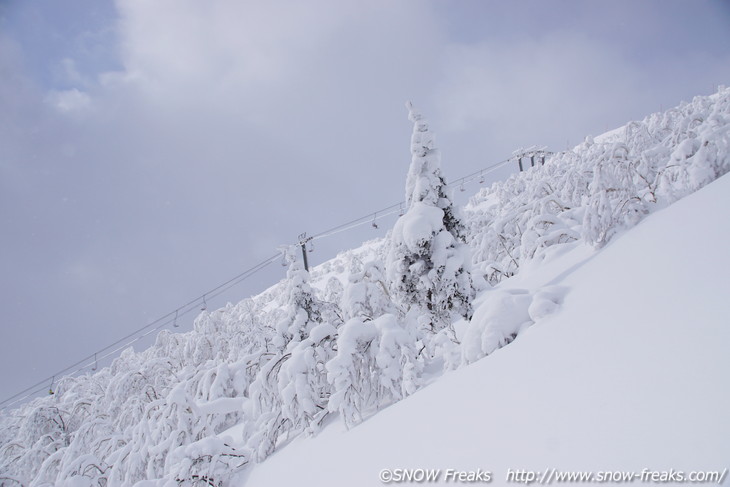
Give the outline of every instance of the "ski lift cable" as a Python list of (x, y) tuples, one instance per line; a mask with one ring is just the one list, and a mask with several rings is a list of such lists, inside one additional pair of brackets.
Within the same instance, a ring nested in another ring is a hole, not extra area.
[(359, 226), (370, 224), (371, 226), (377, 212), (378, 218), (386, 217), (400, 212), (398, 205), (395, 205), (395, 209), (391, 209), (390, 211), (380, 211), (370, 214), (366, 217), (354, 220), (347, 226), (339, 226), (326, 232), (322, 232), (311, 238), (311, 240), (315, 240), (325, 238), (348, 231)]
[[(277, 253), (207, 292), (144, 326), (128, 334), (109, 345), (63, 369), (52, 376), (47, 378), (0, 402), (0, 409), (4, 409), (10, 405), (20, 402), (36, 394), (45, 387), (49, 380), (54, 380), (56, 376), (68, 375), (68, 371), (75, 370), (69, 375), (74, 375), (115, 354), (142, 338), (176, 321), (174, 317), (187, 314), (201, 303), (207, 305), (206, 298), (212, 299), (233, 287), (278, 259), (281, 255)], [(402, 201), (321, 232), (309, 238), (311, 240), (326, 238), (372, 222), (377, 218), (381, 218), (402, 212), (405, 202)], [(447, 187), (462, 185), (485, 175), (511, 162), (513, 158), (509, 158), (472, 173), (447, 184)], [(144, 335), (136, 336), (147, 330)], [(120, 347), (116, 346), (124, 342)]]
[[(404, 201), (397, 203), (342, 224), (336, 226), (310, 237), (311, 240), (326, 238), (352, 229), (370, 223), (376, 219), (398, 213), (403, 209)], [(511, 162), (513, 159), (505, 159), (480, 170), (465, 176), (447, 184), (447, 188), (468, 183), (494, 171)]]
[(316, 239), (336, 233), (338, 233), (342, 229), (348, 229), (353, 228), (361, 224), (371, 222), (374, 217), (378, 214), (384, 215), (391, 214), (387, 212), (398, 208), (403, 202), (398, 203), (376, 211), (355, 219), (328, 229), (312, 236), (310, 239)]
[[(73, 375), (92, 366), (95, 358), (120, 344), (125, 343), (121, 347), (101, 356), (101, 360), (125, 348), (138, 340), (137, 335), (154, 326), (148, 334), (157, 330), (171, 323), (175, 314), (179, 317), (184, 315), (195, 309), (199, 303), (207, 297), (211, 298), (216, 297), (259, 271), (279, 258), (279, 254), (277, 253), (198, 297), (123, 337), (90, 355), (83, 358), (39, 382), (3, 400), (0, 404), (0, 408), (4, 409), (8, 406), (24, 400), (38, 392), (38, 388), (42, 386), (41, 391), (52, 377), (67, 375), (71, 370)], [(20, 399), (15, 398), (28, 394)], [(133, 340), (127, 341), (134, 336)]]
[(462, 185), (481, 178), (485, 175), (490, 173), (513, 161), (514, 159), (506, 159), (493, 164), (485, 168), (455, 180), (446, 185), (450, 187)]
[[(162, 317), (146, 327), (147, 328), (153, 324), (158, 323), (155, 327), (149, 330), (145, 333), (132, 339), (100, 356), (98, 356), (98, 352), (91, 356), (94, 360), (85, 364), (70, 372), (69, 371), (76, 365), (83, 364), (87, 359), (79, 361), (75, 365), (63, 370), (59, 375), (73, 376), (89, 368), (93, 368), (98, 362), (117, 354), (136, 342), (169, 325), (175, 322), (175, 317), (164, 321), (163, 320), (175, 312), (171, 313)], [(221, 285), (205, 294), (205, 296), (212, 298), (216, 297), (272, 263), (278, 259), (279, 255), (277, 254), (251, 268), (245, 272)], [(33, 386), (0, 403), (3, 409), (24, 401), (43, 391), (48, 380), (38, 384), (38, 387)], [(183, 316), (194, 310), (194, 306), (179, 313), (186, 306), (183, 306), (178, 309), (177, 317)], [(105, 351), (119, 343), (119, 341), (101, 350)], [(55, 382), (56, 373), (51, 379), (51, 385)], [(18, 398), (15, 397), (27, 392), (25, 396)], [(196, 304), (199, 302), (194, 300), (190, 302)], [(144, 330), (144, 328), (137, 331)]]
[(280, 253), (255, 266), (257, 267), (248, 274), (240, 276), (239, 278), (235, 280), (229, 281), (225, 287), (221, 286), (214, 292), (208, 293), (207, 296), (212, 299), (218, 296), (246, 279), (255, 273), (261, 270), (276, 261), (280, 258)]
[[(108, 357), (112, 356), (121, 351), (140, 339), (165, 326), (171, 322), (168, 321), (154, 328), (143, 335), (110, 351), (98, 358), (98, 360), (103, 360)], [(22, 402), (33, 397), (44, 390), (45, 386), (41, 385), (33, 390), (28, 392), (25, 396), (17, 398), (11, 401), (9, 399), (4, 401), (1, 409), (5, 409), (14, 405)], [(89, 368), (95, 371), (94, 366), (97, 362), (93, 362), (87, 363), (70, 372), (64, 372), (64, 377), (71, 377)], [(55, 375), (51, 381), (51, 386), (50, 391), (53, 391), (53, 384), (55, 381)]]
[[(102, 356), (98, 356), (99, 351), (91, 357), (95, 360), (85, 364), (70, 372), (73, 366), (63, 370), (60, 375), (73, 376), (89, 368), (93, 368), (98, 362), (115, 355), (141, 339), (175, 322), (175, 317), (166, 321), (162, 321), (167, 315), (155, 321), (155, 323), (160, 322), (159, 324), (145, 333), (109, 351)], [(265, 267), (275, 261), (278, 255), (264, 261), (250, 269), (236, 278), (226, 282), (226, 287), (220, 286), (214, 291), (210, 291), (205, 295), (211, 297), (216, 297)], [(2, 402), (2, 409), (24, 401), (34, 396), (45, 389), (46, 379), (43, 383), (39, 383), (37, 388), (33, 386)], [(191, 308), (178, 313), (178, 317), (183, 316), (195, 308)], [(102, 350), (107, 350), (117, 344), (118, 342), (107, 347)], [(78, 361), (76, 365), (82, 364), (86, 359)], [(27, 392), (25, 396), (17, 398), (17, 396)], [(51, 383), (55, 382), (56, 375), (54, 375)], [(197, 304), (197, 300), (192, 303)]]

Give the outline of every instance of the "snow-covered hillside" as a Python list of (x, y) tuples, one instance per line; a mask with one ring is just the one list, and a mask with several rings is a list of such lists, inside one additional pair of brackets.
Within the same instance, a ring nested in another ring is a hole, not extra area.
[(441, 379), (348, 432), (339, 422), (324, 430), (316, 439), (299, 438), (252, 470), (246, 486), (299, 485), (299, 479), (316, 479), (317, 486), (380, 486), (379, 476), (382, 469), (441, 469), (441, 486), (455, 483), (445, 481), (447, 469), (492, 472), (492, 485), (506, 485), (509, 471), (603, 472), (682, 471), (721, 471), (730, 467), (730, 393), (728, 386), (730, 375), (730, 301), (730, 254), (726, 249), (730, 234), (730, 220), (720, 215), (730, 204), (730, 177), (726, 176), (698, 192), (653, 215), (598, 252), (581, 241), (554, 248), (539, 265), (535, 265), (499, 286), (503, 293), (516, 294), (552, 287), (564, 296), (560, 310), (537, 321), (511, 345), (470, 366), (445, 374)]
[[(297, 258), (297, 249), (283, 249), (289, 268), (286, 279), (256, 297), (198, 316), (190, 333), (160, 332), (155, 345), (143, 351), (126, 350), (112, 365), (93, 374), (61, 379), (52, 394), (0, 415), (0, 477), (6, 485), (243, 485), (288, 485), (306, 469), (320, 472), (321, 483), (359, 480), (364, 485), (378, 485), (377, 472), (381, 468), (419, 467), (492, 470), (497, 484), (506, 469), (568, 468), (581, 470), (651, 468), (715, 469), (728, 452), (728, 430), (721, 413), (727, 407), (727, 359), (720, 353), (729, 335), (721, 323), (728, 310), (720, 297), (728, 285), (722, 248), (729, 230), (721, 219), (727, 177), (676, 205), (668, 206), (730, 171), (730, 90), (726, 89), (630, 124), (606, 137), (590, 138), (573, 150), (555, 154), (542, 165), (481, 190), (464, 209), (457, 209), (449, 196), (434, 139), (424, 118), (410, 105), (412, 161), (406, 179), (406, 209), (387, 237), (346, 252), (307, 273)], [(626, 234), (621, 234), (657, 210), (663, 210)]]

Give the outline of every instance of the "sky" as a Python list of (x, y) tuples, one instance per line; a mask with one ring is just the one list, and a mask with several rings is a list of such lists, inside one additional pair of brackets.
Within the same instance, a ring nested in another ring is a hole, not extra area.
[[(312, 235), (403, 200), (411, 127), (404, 104), (410, 100), (424, 113), (436, 135), (445, 178), (451, 181), (509, 157), (515, 149), (536, 145), (557, 151), (646, 115), (716, 91), (718, 85), (730, 83), (730, 2), (723, 0), (662, 0), (593, 2), (560, 0), (346, 1), (131, 0), (0, 0), (0, 304), (0, 401), (12, 395), (160, 317), (277, 253), (279, 245), (295, 243), (302, 231)], [(368, 224), (315, 242), (309, 263), (316, 264), (383, 233), (394, 223), (385, 217), (377, 230)], [(285, 269), (276, 262), (207, 304), (212, 309), (257, 293), (284, 277)], [(192, 313), (178, 320), (181, 331), (192, 328)], [(509, 166), (491, 177), (504, 177), (516, 168)]]

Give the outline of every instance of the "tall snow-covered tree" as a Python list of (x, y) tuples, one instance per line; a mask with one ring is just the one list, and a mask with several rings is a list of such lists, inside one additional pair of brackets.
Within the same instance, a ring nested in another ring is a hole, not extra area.
[(406, 182), (406, 213), (397, 220), (392, 232), (386, 270), (394, 298), (406, 310), (416, 306), (422, 307), (430, 319), (426, 327), (434, 332), (449, 327), (455, 314), (470, 318), (472, 311), (472, 302), (475, 292), (470, 271), (471, 256), (464, 240), (464, 228), (456, 213), (453, 203), (446, 190), (446, 183), (441, 173), (439, 152), (434, 146), (434, 138), (425, 119), (408, 102), (409, 118), (414, 125), (411, 141), (412, 158)]

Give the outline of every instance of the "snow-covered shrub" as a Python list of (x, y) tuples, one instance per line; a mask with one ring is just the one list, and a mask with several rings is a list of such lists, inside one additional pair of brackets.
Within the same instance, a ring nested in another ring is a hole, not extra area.
[(672, 143), (669, 147), (671, 151), (670, 160), (660, 175), (658, 190), (663, 193), (670, 203), (702, 187), (730, 170), (730, 89), (726, 89), (711, 97), (696, 97), (691, 104), (683, 104), (676, 110), (671, 112), (673, 117), (673, 129), (669, 138)]
[(419, 386), (422, 367), (416, 356), (415, 337), (407, 332), (395, 315), (385, 314), (372, 321), (357, 317), (352, 318), (340, 328), (337, 343), (337, 354), (326, 366), (328, 373), (328, 379), (332, 386), (332, 392), (328, 406), (330, 411), (339, 412), (348, 428), (354, 425), (383, 406), (399, 400), (415, 391)]
[(290, 358), (283, 363), (278, 376), (279, 395), (282, 401), (282, 416), (291, 423), (293, 430), (300, 431), (305, 430), (315, 434), (328, 412), (327, 405), (331, 391), (331, 386), (327, 379), (326, 365), (334, 356), (334, 341), (337, 337), (337, 331), (330, 323), (323, 323), (313, 328), (306, 339), (296, 344), (291, 351)]
[(328, 379), (332, 386), (332, 391), (328, 405), (328, 409), (333, 412), (339, 412), (345, 424), (349, 426), (359, 423), (372, 408), (377, 407), (377, 389), (374, 375), (377, 350), (377, 330), (372, 321), (366, 321), (358, 317), (349, 319), (340, 329), (337, 344), (337, 355), (326, 364)]
[[(281, 436), (298, 433), (304, 430), (315, 431), (326, 413), (326, 405), (329, 394), (329, 385), (326, 379), (325, 364), (333, 355), (331, 344), (336, 336), (336, 329), (331, 323), (323, 323), (324, 305), (316, 297), (310, 284), (310, 275), (296, 259), (296, 250), (292, 247), (284, 247), (284, 255), (289, 267), (281, 299), (285, 312), (276, 325), (275, 339), (271, 342), (275, 351), (260, 368), (249, 389), (249, 393), (252, 400), (252, 436), (246, 440), (260, 462), (275, 450)], [(336, 317), (337, 312), (328, 314)]]
[(231, 472), (239, 469), (248, 464), (250, 460), (250, 452), (245, 449), (236, 448), (231, 445), (232, 439), (224, 439), (213, 436), (209, 436), (195, 442), (181, 446), (173, 450), (168, 457), (171, 467), (167, 477), (175, 480), (177, 486), (223, 486), (229, 477)]
[(589, 187), (589, 196), (585, 210), (583, 224), (583, 236), (588, 243), (597, 246), (603, 246), (619, 228), (633, 226), (648, 212), (647, 205), (652, 201), (647, 201), (639, 195), (646, 195), (637, 185), (637, 174), (633, 163), (629, 159), (629, 150), (625, 143), (617, 142), (604, 149), (590, 158), (594, 162), (593, 179)]
[(379, 407), (399, 400), (415, 392), (421, 385), (421, 377), (423, 370), (423, 362), (418, 360), (418, 352), (416, 346), (416, 337), (400, 324), (394, 314), (384, 314), (373, 322), (378, 332), (379, 341), (376, 357), (375, 355), (377, 368), (376, 374), (379, 379)]
[(25, 483), (42, 468), (45, 462), (54, 462), (68, 445), (70, 441), (70, 433), (66, 421), (69, 415), (67, 411), (48, 401), (34, 401), (28, 408), (19, 424), (14, 442), (3, 446), (3, 456), (2, 471), (6, 472), (2, 476), (9, 476)]
[(730, 170), (730, 90), (726, 88), (709, 97), (697, 97), (690, 103), (684, 103), (678, 108), (650, 115), (642, 121), (632, 122), (608, 135), (594, 139), (590, 137), (574, 149), (552, 155), (545, 164), (514, 175), (481, 191), (472, 198), (464, 210), (467, 240), (472, 250), (474, 268), (493, 284), (515, 274), (523, 263), (538, 256), (546, 247), (582, 238), (596, 246), (604, 245), (620, 229), (632, 226), (653, 209), (670, 203), (696, 190)]
[(282, 409), (283, 407), (278, 388), (278, 375), (282, 365), (290, 356), (280, 352), (262, 366), (256, 378), (249, 388), (252, 407), (250, 431), (250, 436), (245, 438), (247, 446), (252, 450), (256, 461), (261, 461), (269, 456), (276, 448), (280, 437), (292, 430), (291, 421), (284, 417)]
[(396, 312), (396, 308), (388, 293), (386, 280), (384, 276), (382, 263), (375, 261), (370, 261), (363, 265), (358, 260), (354, 262), (342, 300), (342, 309), (345, 319), (357, 317), (370, 320), (387, 313)]
[(187, 384), (181, 381), (166, 397), (152, 402), (148, 405), (140, 422), (131, 429), (129, 441), (113, 455), (117, 463), (111, 473), (110, 481), (122, 483), (132, 483), (139, 480), (160, 478), (169, 473), (173, 466), (168, 459), (172, 452), (178, 448), (200, 440), (213, 434), (214, 430), (208, 424), (204, 415), (187, 389)]

